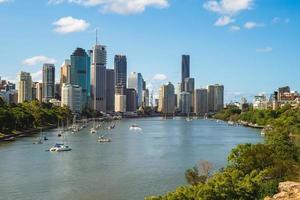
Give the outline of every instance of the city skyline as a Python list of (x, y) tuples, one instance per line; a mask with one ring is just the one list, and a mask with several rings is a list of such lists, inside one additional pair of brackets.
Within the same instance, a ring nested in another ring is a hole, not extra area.
[[(208, 1), (179, 2), (161, 1), (156, 2), (167, 2), (167, 4), (149, 4), (137, 13), (116, 13), (112, 10), (103, 13), (97, 10), (104, 8), (100, 4), (96, 7), (87, 8), (69, 3), (55, 4), (59, 2), (40, 1), (33, 4), (37, 9), (31, 9), (29, 16), (26, 9), (31, 3), (15, 0), (14, 2), (0, 3), (0, 16), (3, 27), (0, 40), (4, 45), (3, 55), (6, 59), (0, 63), (2, 69), (8, 69), (1, 76), (10, 80), (16, 80), (16, 75), (21, 71), (31, 72), (33, 81), (41, 80), (41, 70), (42, 64), (50, 61), (54, 62), (57, 69), (76, 47), (81, 47), (86, 50), (91, 49), (95, 42), (95, 29), (99, 28), (99, 42), (107, 46), (108, 58), (107, 68), (113, 68), (114, 54), (121, 54), (126, 55), (128, 64), (128, 74), (134, 71), (141, 72), (149, 85), (157, 91), (159, 86), (170, 81), (176, 85), (180, 80), (180, 74), (181, 54), (190, 54), (191, 77), (195, 78), (196, 89), (210, 84), (221, 83), (225, 85), (226, 102), (242, 96), (249, 97), (261, 92), (271, 93), (276, 87), (288, 85), (297, 90), (300, 84), (299, 75), (295, 70), (299, 61), (297, 54), (299, 50), (299, 28), (298, 24), (300, 3), (288, 1), (282, 3), (278, 0), (272, 1), (243, 1), (250, 3), (242, 7), (238, 7), (234, 10), (222, 10), (221, 4), (217, 4), (220, 11), (213, 10)], [(62, 25), (65, 20), (79, 22), (73, 19), (77, 19), (84, 25), (90, 24), (85, 30), (75, 33), (61, 34), (62, 29), (55, 29), (57, 25)], [(32, 23), (22, 24), (18, 15), (24, 16), (24, 21), (30, 19)], [(35, 19), (41, 12), (49, 13), (49, 16)], [(10, 14), (10, 10), (20, 10), (17, 15)], [(189, 9), (191, 13), (181, 13), (177, 11)], [(22, 51), (17, 46), (26, 46), (26, 51)], [(36, 30), (24, 34), (22, 30)], [(187, 30), (179, 30), (180, 24)], [(133, 29), (139, 29), (139, 33), (134, 33)], [(57, 79), (59, 70), (55, 70)], [(6, 35), (13, 35), (16, 37), (6, 37)], [(169, 34), (175, 30), (177, 34)], [(17, 23), (21, 26), (11, 26)], [(117, 35), (121, 30), (122, 36)], [(128, 27), (123, 26), (126, 21)], [(147, 23), (147, 27), (141, 25)]]

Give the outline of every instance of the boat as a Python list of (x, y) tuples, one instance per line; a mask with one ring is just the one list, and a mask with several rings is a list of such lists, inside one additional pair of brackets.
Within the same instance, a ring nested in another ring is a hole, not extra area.
[(44, 140), (45, 141), (49, 140), (48, 139), (45, 135)]
[(97, 133), (97, 130), (95, 128), (91, 128), (90, 133), (95, 134)]
[(49, 149), (49, 151), (54, 152), (58, 152), (71, 151), (72, 149), (68, 146), (63, 144), (59, 144), (57, 143)]
[(109, 138), (104, 137), (106, 136), (101, 136), (98, 138), (98, 142), (102, 143), (106, 143), (111, 142), (111, 139)]
[(97, 133), (96, 126), (95, 127), (95, 122), (94, 120), (93, 126), (90, 130), (90, 133), (95, 134)]
[(60, 133), (59, 132), (57, 136), (60, 137), (63, 135)]
[(188, 112), (188, 115), (186, 119), (187, 122), (191, 122), (192, 120), (192, 119), (189, 114)]
[(136, 124), (134, 124), (130, 126), (129, 130), (137, 131), (141, 131), (143, 129), (141, 128)]
[(232, 121), (228, 121), (228, 125), (230, 126), (234, 126), (235, 124), (236, 123)]

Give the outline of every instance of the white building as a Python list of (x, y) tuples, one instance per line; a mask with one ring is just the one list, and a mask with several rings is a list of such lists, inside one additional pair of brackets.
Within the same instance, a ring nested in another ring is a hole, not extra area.
[(31, 101), (32, 99), (32, 79), (30, 73), (24, 72), (20, 72), (20, 74), (18, 76), (18, 83), (19, 81), (18, 88), (18, 103), (21, 103), (25, 101)]
[(95, 110), (100, 111), (106, 112), (106, 92), (107, 88), (106, 83), (106, 71), (107, 55), (106, 48), (105, 46), (96, 44), (92, 49), (90, 52), (91, 62), (91, 92), (92, 104), (91, 108)]
[(268, 102), (267, 98), (265, 94), (260, 94), (256, 96), (255, 95), (253, 102), (253, 109), (261, 109), (259, 110), (267, 109), (268, 107)]
[(61, 101), (61, 106), (67, 105), (74, 113), (80, 113), (81, 111), (81, 106), (82, 90), (80, 86), (76, 85), (67, 84), (63, 84), (61, 94), (62, 94)]
[(126, 112), (126, 95), (122, 94), (116, 94), (115, 97), (115, 112), (119, 112), (124, 113)]

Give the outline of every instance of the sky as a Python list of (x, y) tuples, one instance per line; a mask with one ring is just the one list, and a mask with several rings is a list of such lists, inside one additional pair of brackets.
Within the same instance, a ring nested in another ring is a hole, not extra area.
[(292, 90), (300, 90), (300, 0), (294, 0), (25, 0), (0, 0), (0, 75), (3, 79), (16, 80), (17, 73), (21, 71), (31, 72), (35, 81), (41, 80), (41, 67), (43, 63), (54, 63), (56, 67), (57, 79), (59, 79), (59, 68), (64, 60), (68, 58), (78, 46), (89, 50), (95, 43), (95, 29), (99, 31), (99, 43), (107, 46), (108, 60), (107, 68), (113, 68), (113, 59), (115, 54), (123, 54), (127, 56), (128, 64), (128, 72), (136, 71), (141, 73), (151, 89), (155, 90), (156, 95), (159, 85), (170, 81), (176, 86), (181, 76), (181, 54), (187, 54), (191, 55), (191, 77), (195, 78), (196, 88), (204, 87), (209, 84), (224, 84), (226, 102), (237, 100), (243, 96), (250, 98), (254, 95), (263, 92), (270, 93), (281, 86), (289, 85)]

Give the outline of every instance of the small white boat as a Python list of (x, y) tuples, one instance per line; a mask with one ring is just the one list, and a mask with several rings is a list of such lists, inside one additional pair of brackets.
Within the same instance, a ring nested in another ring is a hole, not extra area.
[(92, 134), (96, 134), (97, 132), (98, 131), (94, 128), (91, 128), (90, 133)]
[(105, 136), (101, 136), (98, 138), (98, 142), (103, 143), (107, 143), (111, 142), (111, 139), (109, 138), (103, 137)]
[(234, 126), (235, 124), (236, 123), (232, 121), (228, 121), (228, 125), (230, 126)]
[(69, 146), (62, 144), (57, 144), (59, 143), (56, 144), (52, 147), (49, 149), (49, 151), (56, 152), (71, 151), (72, 150)]
[(143, 129), (141, 128), (136, 124), (134, 124), (130, 126), (132, 127), (129, 128), (129, 130), (136, 131), (140, 131)]

